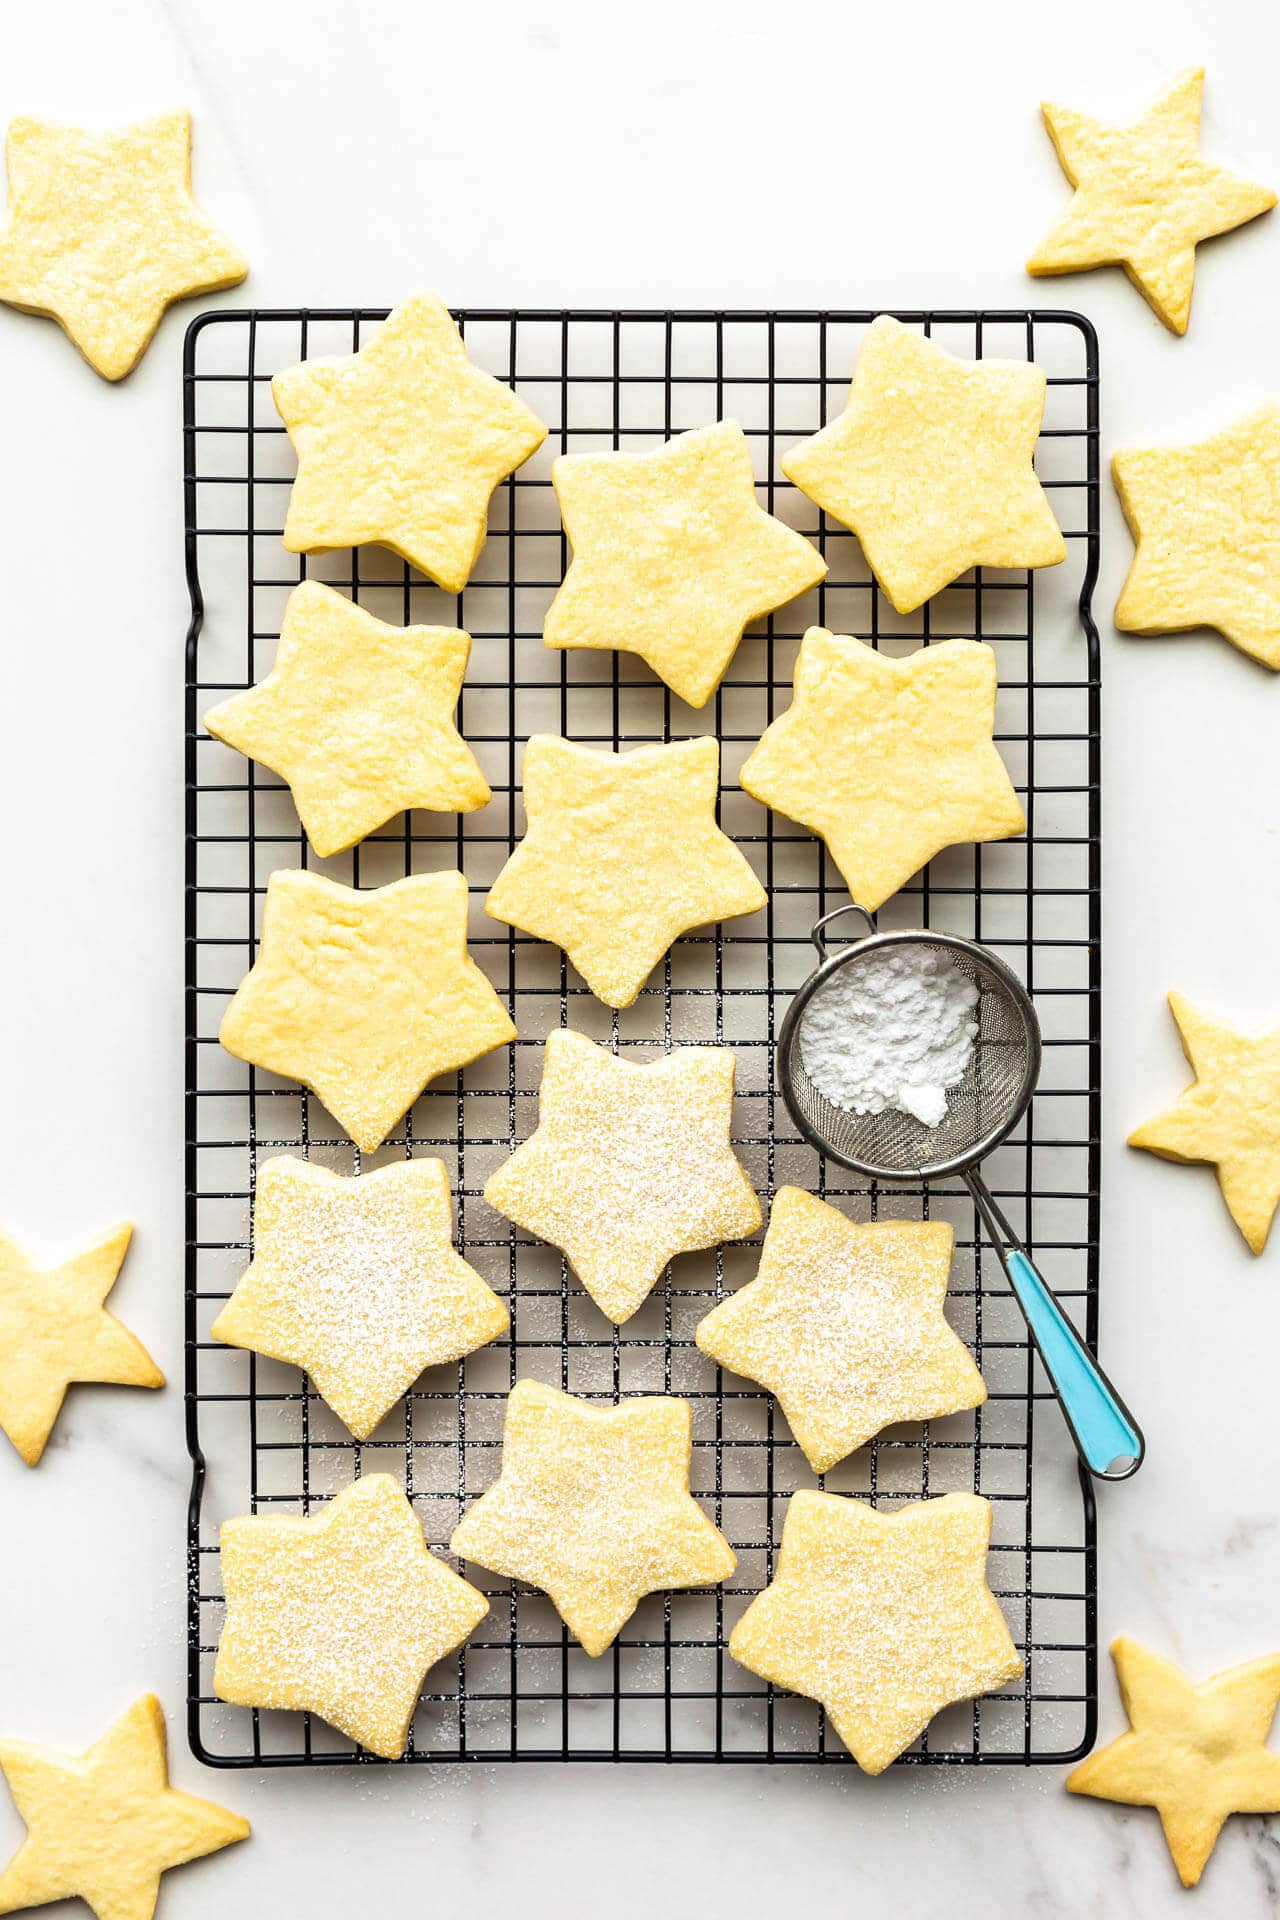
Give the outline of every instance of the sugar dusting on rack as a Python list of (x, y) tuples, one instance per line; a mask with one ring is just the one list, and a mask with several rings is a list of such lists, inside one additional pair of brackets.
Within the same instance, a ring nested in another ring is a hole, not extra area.
[(878, 1113), (891, 1106), (934, 1128), (945, 1118), (947, 1090), (959, 1084), (969, 1066), (978, 1029), (973, 1015), (979, 993), (975, 984), (934, 950), (904, 947), (871, 954), (860, 964), (839, 968), (814, 996), (800, 1030), (801, 1055), (808, 1078), (837, 1106), (857, 1114)]

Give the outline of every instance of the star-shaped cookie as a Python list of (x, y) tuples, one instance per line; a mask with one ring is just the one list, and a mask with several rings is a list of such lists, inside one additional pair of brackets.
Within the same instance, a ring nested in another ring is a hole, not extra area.
[(1003, 839), (1025, 831), (1024, 813), (992, 738), (997, 687), (995, 655), (987, 645), (965, 639), (946, 640), (897, 661), (856, 639), (813, 628), (804, 637), (796, 667), (793, 704), (770, 725), (740, 771), (740, 784), (750, 795), (821, 836), (857, 904), (871, 913), (938, 852), (949, 845)]
[(781, 459), (782, 472), (823, 510), (854, 532), (881, 587), (898, 613), (910, 613), (971, 567), (1037, 568), (1062, 562), (1066, 544), (1032, 466), (1045, 403), (1046, 377), (1039, 367), (1023, 361), (959, 359), (885, 314), (866, 330), (846, 408), (817, 434), (793, 447)]
[(265, 680), (211, 709), (204, 717), (208, 733), (278, 773), (290, 786), (301, 821), (316, 852), (323, 857), (345, 850), (403, 810), (414, 807), (461, 814), (485, 806), (492, 794), (472, 754), (458, 734), (453, 717), (470, 652), (470, 636), (457, 629), (386, 625), (324, 584), (308, 580), (295, 588), (287, 603), (274, 667)]
[(944, 1416), (982, 1404), (987, 1390), (966, 1348), (949, 1326), (943, 1312), (954, 1245), (954, 1231), (946, 1221), (854, 1223), (829, 1204), (794, 1187), (782, 1187), (775, 1195), (757, 1277), (711, 1311), (695, 1329), (696, 1345), (722, 1366), (774, 1392), (813, 1471), (822, 1474), (889, 1424)]
[(11, 121), (5, 143), (10, 195), (8, 224), (0, 231), (0, 301), (55, 318), (96, 371), (114, 381), (130, 372), (150, 341), (167, 306), (177, 299), (234, 285), (246, 276), (248, 264), (193, 201), (190, 192), (190, 115), (184, 111), (161, 115), (110, 133), (97, 134), (31, 118)]
[(749, 1672), (821, 1703), (841, 1739), (865, 1773), (878, 1774), (903, 1752), (943, 1707), (986, 1693), (1022, 1676), (1022, 1664), (985, 1576), (991, 1525), (991, 1504), (979, 1496), (955, 1492), (882, 1514), (858, 1499), (800, 1490), (789, 1501), (775, 1580), (753, 1601), (731, 1634), (729, 1651)]
[(159, 1387), (165, 1378), (140, 1342), (103, 1305), (119, 1274), (133, 1229), (123, 1224), (85, 1251), (54, 1268), (41, 1270), (11, 1241), (0, 1234), (0, 1425), (27, 1464), (34, 1466), (41, 1457), (69, 1385), (76, 1381)]
[(537, 1129), (487, 1181), (483, 1196), (499, 1213), (561, 1249), (601, 1311), (619, 1325), (637, 1312), (673, 1256), (752, 1235), (762, 1222), (759, 1201), (730, 1143), (735, 1067), (734, 1053), (720, 1047), (682, 1047), (653, 1062), (632, 1064), (573, 1031), (559, 1030), (547, 1037)]
[(449, 592), (461, 592), (483, 547), (490, 498), (495, 488), (540, 446), (548, 430), (515, 393), (471, 362), (448, 310), (433, 295), (415, 295), (394, 311), (374, 338), (354, 355), (311, 360), (275, 375), (271, 391), (299, 461), (286, 518), (283, 543), (290, 552), (312, 552), (376, 543), (389, 547)]
[(719, 789), (719, 742), (709, 736), (618, 753), (593, 750), (554, 736), (536, 735), (529, 740), (523, 760), (523, 791), (528, 826), (526, 836), (505, 864), (485, 902), (492, 917), (562, 947), (595, 996), (616, 1009), (632, 1005), (650, 972), (680, 934), (699, 925), (757, 911), (768, 897), (743, 855), (716, 825), (715, 810)]
[(28, 1833), (0, 1877), (0, 1915), (79, 1897), (103, 1920), (152, 1920), (163, 1873), (249, 1836), (249, 1822), (217, 1804), (172, 1788), (168, 1783), (166, 1731), (159, 1700), (146, 1693), (85, 1754), (71, 1755), (23, 1742), (0, 1740), (0, 1764)]
[(551, 472), (574, 559), (545, 617), (544, 639), (549, 648), (615, 649), (638, 654), (690, 707), (702, 707), (718, 687), (748, 624), (805, 591), (825, 575), (826, 563), (810, 542), (759, 507), (747, 439), (737, 421), (727, 420), (677, 436), (653, 453), (608, 452), (560, 456)]
[(1280, 1756), (1265, 1745), (1280, 1694), (1280, 1655), (1266, 1656), (1222, 1673), (1195, 1687), (1178, 1667), (1122, 1635), (1111, 1648), (1130, 1730), (1082, 1762), (1065, 1782), (1069, 1791), (1123, 1804), (1157, 1808), (1180, 1882), (1185, 1886), (1197, 1885), (1224, 1823), (1231, 1813), (1280, 1813)]
[(1123, 631), (1152, 635), (1208, 626), (1272, 669), (1280, 669), (1280, 404), (1266, 404), (1220, 433), (1188, 446), (1117, 450), (1112, 473), (1137, 550), (1115, 611), (1115, 624)]
[(686, 1400), (658, 1397), (630, 1399), (614, 1407), (596, 1407), (543, 1383), (526, 1379), (516, 1383), (507, 1402), (500, 1478), (466, 1513), (450, 1541), (456, 1556), (545, 1591), (570, 1630), (591, 1657), (606, 1651), (643, 1597), (656, 1591), (718, 1584), (734, 1570), (734, 1551), (689, 1493), (692, 1411)]
[(362, 1150), (374, 1152), (431, 1079), (464, 1066), (516, 1037), (514, 1025), (489, 981), (467, 952), (468, 887), (460, 871), (415, 875), (375, 889), (352, 889), (305, 870), (280, 870), (270, 875), (258, 958), (224, 1012), (218, 1037), (227, 1051), (253, 1065), (301, 1081), (312, 1089)]
[(1170, 992), (1169, 1001), (1187, 1057), (1197, 1079), (1172, 1105), (1129, 1135), (1129, 1144), (1177, 1161), (1214, 1163), (1227, 1207), (1254, 1254), (1262, 1252), (1280, 1196), (1280, 1027), (1259, 1035), (1243, 1035), (1192, 1006), (1181, 994)]
[(1182, 73), (1135, 124), (1118, 128), (1057, 104), (1042, 102), (1043, 116), (1063, 169), (1075, 192), (1066, 211), (1027, 264), (1031, 275), (1051, 275), (1119, 263), (1165, 325), (1180, 336), (1186, 332), (1192, 297), (1197, 243), (1240, 226), (1275, 205), (1276, 194), (1199, 159), (1199, 128), (1204, 72), (1200, 68)]
[(213, 1686), (217, 1697), (234, 1705), (312, 1711), (362, 1746), (389, 1760), (401, 1756), (424, 1676), (431, 1666), (461, 1646), (488, 1610), (486, 1598), (428, 1550), (419, 1522), (399, 1485), (387, 1474), (362, 1476), (312, 1518), (243, 1516), (225, 1522), (220, 1533), (220, 1559), (227, 1609), (218, 1647)]
[(456, 1360), (501, 1335), (509, 1323), (506, 1307), (452, 1245), (450, 1189), (444, 1163), (436, 1157), (403, 1161), (351, 1179), (288, 1155), (267, 1162), (254, 1191), (254, 1259), (209, 1330), (213, 1338), (300, 1366), (357, 1439), (367, 1439), (391, 1407), (427, 1368)]

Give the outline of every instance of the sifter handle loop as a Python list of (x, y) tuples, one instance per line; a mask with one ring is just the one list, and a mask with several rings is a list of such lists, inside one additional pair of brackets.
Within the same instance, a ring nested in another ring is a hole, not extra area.
[(822, 961), (827, 957), (826, 929), (842, 917), (851, 913), (859, 916), (865, 924), (868, 936), (876, 934), (877, 928), (874, 916), (854, 902), (846, 902), (820, 918), (811, 929), (811, 940)]

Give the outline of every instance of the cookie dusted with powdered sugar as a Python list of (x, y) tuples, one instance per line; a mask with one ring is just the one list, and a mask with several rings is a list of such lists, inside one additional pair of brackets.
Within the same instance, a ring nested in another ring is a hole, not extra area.
[(638, 1311), (672, 1257), (754, 1234), (762, 1218), (756, 1193), (730, 1142), (736, 1058), (728, 1048), (685, 1047), (653, 1061), (632, 1064), (573, 1031), (562, 1030), (547, 1038), (537, 1129), (487, 1181), (483, 1197), (502, 1215), (560, 1248), (600, 1309), (619, 1325)]
[(737, 1565), (733, 1549), (691, 1495), (692, 1411), (689, 1401), (670, 1397), (635, 1397), (615, 1406), (597, 1406), (528, 1378), (516, 1383), (507, 1402), (500, 1477), (467, 1512), (452, 1537), (451, 1550), (462, 1559), (544, 1590), (589, 1656), (603, 1654), (644, 1597), (652, 1592), (718, 1584)]
[(977, 1406), (986, 1399), (986, 1387), (968, 1351), (945, 1320), (944, 1307), (954, 1246), (953, 1228), (943, 1221), (852, 1222), (831, 1205), (792, 1186), (775, 1195), (757, 1277), (716, 1307), (696, 1328), (696, 1345), (724, 1367), (768, 1388), (776, 1396), (813, 1471), (823, 1473), (891, 1423), (939, 1418)]
[(212, 1338), (302, 1367), (356, 1439), (365, 1439), (424, 1371), (474, 1351), (505, 1332), (509, 1318), (505, 1305), (452, 1246), (450, 1189), (444, 1163), (436, 1157), (399, 1162), (351, 1179), (297, 1158), (281, 1155), (262, 1167), (254, 1194), (254, 1258), (210, 1328)]

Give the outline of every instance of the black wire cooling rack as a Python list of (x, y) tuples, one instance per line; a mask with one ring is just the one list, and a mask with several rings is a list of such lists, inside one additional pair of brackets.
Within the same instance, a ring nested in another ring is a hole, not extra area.
[[(532, 1129), (544, 1034), (565, 1022), (641, 1057), (675, 1042), (729, 1044), (739, 1060), (735, 1142), (764, 1200), (791, 1181), (860, 1216), (949, 1218), (957, 1233), (950, 1316), (977, 1356), (991, 1396), (976, 1412), (885, 1433), (822, 1483), (885, 1505), (959, 1488), (985, 1494), (995, 1509), (991, 1580), (1027, 1666), (1022, 1684), (939, 1716), (907, 1762), (1063, 1762), (1092, 1744), (1097, 1713), (1094, 1503), (1006, 1282), (963, 1189), (854, 1186), (797, 1137), (773, 1080), (773, 1042), (789, 998), (813, 963), (808, 928), (844, 891), (819, 844), (739, 791), (736, 770), (768, 721), (788, 703), (798, 638), (814, 621), (900, 652), (956, 634), (988, 640), (1000, 661), (997, 739), (1027, 811), (1026, 839), (947, 851), (881, 912), (881, 925), (924, 924), (982, 939), (1005, 957), (1033, 991), (1046, 1038), (1043, 1080), (1023, 1128), (985, 1167), (1002, 1206), (1092, 1343), (1096, 1338), (1100, 1056), (1098, 651), (1090, 604), (1098, 553), (1098, 372), (1089, 323), (1063, 311), (900, 313), (957, 353), (1035, 359), (1050, 377), (1038, 468), (1069, 540), (1065, 565), (1036, 575), (980, 570), (902, 619), (871, 582), (857, 542), (780, 479), (777, 454), (840, 407), (869, 312), (463, 312), (471, 356), (517, 388), (551, 428), (546, 446), (494, 496), (488, 540), (468, 588), (453, 600), (379, 548), (297, 559), (280, 540), (294, 459), (269, 395), (271, 373), (305, 357), (359, 348), (386, 313), (362, 310), (211, 312), (188, 329), (184, 366), (186, 560), (192, 603), (186, 694), (187, 1430), (193, 1465), (189, 1545), (189, 1734), (195, 1754), (213, 1766), (333, 1763), (370, 1759), (316, 1719), (227, 1707), (212, 1697), (212, 1665), (221, 1618), (217, 1525), (237, 1511), (307, 1511), (364, 1470), (400, 1476), (436, 1548), (496, 1471), (505, 1394), (519, 1375), (536, 1375), (581, 1394), (681, 1393), (694, 1404), (694, 1488), (737, 1549), (738, 1572), (723, 1588), (647, 1600), (606, 1656), (588, 1660), (542, 1595), (468, 1568), (493, 1597), (490, 1614), (463, 1652), (432, 1670), (412, 1725), (408, 1758), (850, 1762), (816, 1705), (768, 1688), (728, 1657), (730, 1627), (771, 1573), (789, 1492), (813, 1480), (771, 1397), (720, 1371), (694, 1347), (693, 1328), (712, 1303), (753, 1274), (757, 1246), (677, 1259), (642, 1312), (615, 1331), (548, 1248), (522, 1237), (482, 1201), (484, 1179)], [(472, 951), (514, 1009), (519, 1041), (428, 1090), (379, 1154), (362, 1157), (312, 1095), (226, 1056), (215, 1040), (222, 1009), (253, 959), (268, 873), (301, 863), (360, 886), (457, 863), (472, 884)], [(442, 1155), (455, 1188), (459, 1247), (511, 1305), (511, 1337), (425, 1377), (368, 1442), (355, 1444), (298, 1371), (210, 1341), (207, 1328), (251, 1255), (254, 1181), (264, 1160), (285, 1150), (347, 1172), (415, 1152)], [(541, 619), (568, 560), (548, 471), (558, 451), (643, 446), (727, 415), (747, 430), (763, 504), (816, 540), (830, 565), (826, 581), (746, 637), (714, 702), (695, 714), (628, 655), (544, 649)], [(499, 927), (482, 913), (483, 895), (522, 830), (518, 787), (522, 741), (539, 729), (606, 746), (712, 732), (723, 742), (722, 821), (769, 886), (761, 913), (679, 941), (632, 1008), (616, 1014), (594, 1000), (557, 950)], [(490, 806), (470, 816), (407, 815), (338, 859), (316, 861), (281, 783), (203, 733), (203, 709), (268, 670), (287, 594), (306, 575), (327, 580), (384, 619), (464, 626), (474, 645), (458, 719), (494, 790)]]

